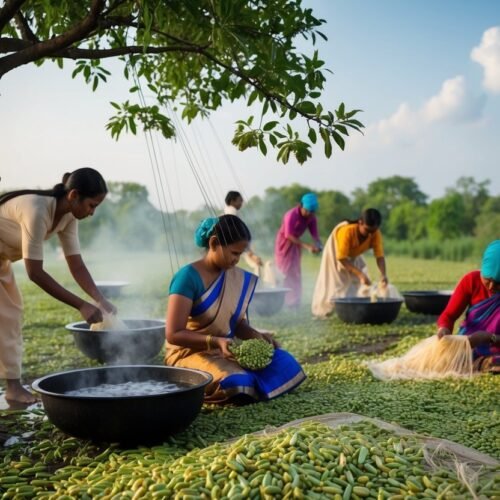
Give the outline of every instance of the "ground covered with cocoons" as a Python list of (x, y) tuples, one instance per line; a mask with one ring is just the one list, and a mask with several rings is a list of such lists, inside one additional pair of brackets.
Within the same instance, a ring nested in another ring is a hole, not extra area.
[[(42, 409), (0, 412), (0, 498), (118, 498), (161, 497), (166, 489), (179, 498), (206, 492), (208, 471), (195, 468), (192, 461), (201, 455), (220, 469), (212, 472), (213, 487), (227, 474), (225, 495), (236, 499), (250, 488), (256, 498), (272, 497), (274, 489), (296, 481), (291, 491), (309, 498), (349, 498), (345, 490), (351, 485), (350, 498), (431, 498), (433, 490), (441, 498), (471, 498), (471, 493), (448, 471), (446, 476), (433, 474), (421, 461), (418, 442), (404, 441), (402, 451), (389, 449), (402, 441), (389, 442), (391, 435), (374, 428), (350, 426), (343, 430), (352, 449), (347, 448), (345, 470), (333, 475), (315, 467), (333, 470), (340, 466), (338, 449), (322, 450), (316, 441), (320, 435), (332, 445), (343, 436), (320, 426), (298, 435), (294, 450), (284, 443), (294, 435), (287, 431), (271, 438), (278, 441), (255, 440), (253, 456), (247, 456), (253, 438), (242, 435), (297, 419), (330, 412), (352, 412), (391, 422), (424, 435), (445, 438), (500, 458), (500, 414), (498, 408), (499, 376), (481, 375), (468, 379), (381, 382), (373, 377), (364, 365), (364, 361), (401, 355), (422, 339), (435, 333), (435, 317), (412, 314), (403, 305), (398, 319), (390, 325), (344, 325), (335, 316), (323, 321), (313, 320), (306, 305), (297, 314), (285, 312), (266, 319), (250, 314), (250, 321), (257, 327), (275, 331), (275, 338), (303, 364), (308, 379), (292, 393), (266, 403), (222, 407), (206, 405), (191, 426), (162, 445), (126, 450), (111, 444), (95, 444), (65, 435), (48, 422)], [(96, 365), (77, 350), (70, 335), (62, 326), (78, 319), (75, 312), (53, 300), (31, 284), (19, 279), (25, 300), (25, 343), (24, 374), (28, 381), (51, 372)], [(401, 290), (450, 289), (474, 264), (441, 263), (396, 258), (388, 260), (390, 276)], [(148, 287), (129, 291), (115, 302), (120, 309), (133, 315), (138, 294), (148, 310), (141, 308), (141, 314), (153, 318), (163, 316), (167, 278), (148, 281)], [(386, 452), (411, 459), (412, 480), (391, 476), (390, 460), (382, 463), (390, 472), (379, 469), (375, 457)], [(318, 260), (304, 259), (305, 303), (311, 293)], [(299, 480), (287, 469), (278, 467), (278, 458), (296, 450)], [(480, 498), (492, 498), (499, 485), (481, 479), (474, 489)], [(255, 472), (257, 456), (268, 464), (263, 475)], [(239, 438), (221, 453), (222, 442)], [(176, 481), (167, 486), (178, 474), (194, 479)], [(361, 446), (369, 450), (360, 465)], [(242, 445), (246, 451), (238, 458), (243, 451), (230, 455)]]

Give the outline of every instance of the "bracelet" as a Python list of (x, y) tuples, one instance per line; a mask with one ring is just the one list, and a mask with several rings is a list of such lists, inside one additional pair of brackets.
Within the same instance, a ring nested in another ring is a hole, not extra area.
[(490, 338), (490, 343), (491, 345), (495, 345), (497, 343), (498, 339), (497, 335), (494, 333), (493, 333)]
[(211, 350), (212, 346), (212, 342), (211, 344), (212, 339), (212, 335), (210, 333), (208, 336), (207, 334), (206, 340), (207, 350)]

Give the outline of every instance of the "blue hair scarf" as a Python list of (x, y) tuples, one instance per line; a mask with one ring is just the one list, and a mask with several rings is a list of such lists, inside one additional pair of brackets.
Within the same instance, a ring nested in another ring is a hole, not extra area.
[(485, 278), (491, 279), (496, 282), (500, 283), (500, 240), (495, 240), (488, 245), (483, 255), (481, 269), (481, 275)]
[(218, 217), (210, 217), (202, 220), (195, 232), (194, 236), (194, 240), (196, 245), (201, 248), (208, 248), (208, 242), (218, 221)]
[(304, 208), (310, 212), (316, 212), (319, 206), (318, 200), (316, 195), (313, 193), (308, 193), (303, 195), (301, 199), (301, 203), (303, 207)]

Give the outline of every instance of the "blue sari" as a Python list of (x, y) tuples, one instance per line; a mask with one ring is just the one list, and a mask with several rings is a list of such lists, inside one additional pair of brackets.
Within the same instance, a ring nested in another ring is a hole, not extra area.
[[(224, 358), (218, 349), (210, 350), (196, 350), (167, 344), (166, 364), (203, 370), (212, 374), (213, 380), (205, 390), (205, 402), (224, 403), (234, 396), (247, 395), (256, 400), (268, 400), (290, 391), (305, 379), (305, 375), (300, 365), (291, 354), (281, 349), (276, 349), (271, 364), (262, 370), (256, 371), (244, 369), (234, 360)], [(240, 322), (247, 319), (247, 310), (257, 283), (257, 276), (238, 268), (232, 268), (223, 272), (219, 276), (201, 296), (193, 302), (193, 306), (186, 328), (203, 334), (230, 338), (234, 336)]]

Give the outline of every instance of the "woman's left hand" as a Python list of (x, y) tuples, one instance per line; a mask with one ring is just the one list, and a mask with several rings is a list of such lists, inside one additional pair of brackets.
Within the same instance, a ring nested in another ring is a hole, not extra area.
[(110, 302), (105, 298), (103, 297), (99, 300), (98, 304), (99, 308), (110, 314), (116, 315), (117, 311), (117, 308)]
[(381, 276), (380, 282), (384, 287), (388, 285), (388, 277), (386, 275), (382, 275), (384, 276)]

